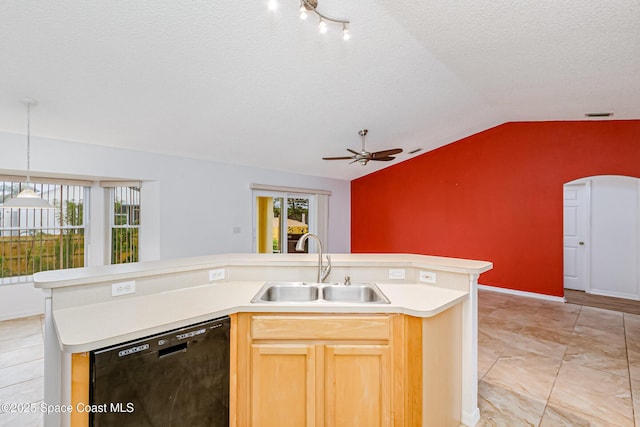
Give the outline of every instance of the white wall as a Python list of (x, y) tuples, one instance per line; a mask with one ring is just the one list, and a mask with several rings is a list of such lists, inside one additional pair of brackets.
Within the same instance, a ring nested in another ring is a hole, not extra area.
[(639, 265), (640, 255), (640, 179), (621, 176), (598, 176), (591, 178), (591, 275), (590, 292), (598, 294), (628, 298), (640, 299)]
[(21, 283), (19, 284), (14, 284), (0, 285), (0, 321), (4, 320), (43, 314), (44, 310), (44, 295), (42, 290), (33, 287), (31, 283)]
[[(251, 183), (329, 190), (333, 193), (329, 200), (329, 232), (326, 246), (329, 253), (350, 253), (350, 181), (309, 176), (264, 169), (219, 163), (210, 161), (147, 153), (37, 137), (31, 137), (31, 170), (34, 175), (116, 178), (121, 179), (139, 179), (144, 181), (141, 196), (142, 209), (141, 228), (141, 259), (162, 259), (193, 256), (215, 253), (252, 252), (252, 202)], [(0, 173), (24, 173), (26, 166), (26, 136), (0, 132)], [(233, 233), (234, 227), (240, 227), (240, 233)], [(8, 317), (3, 314), (0, 310), (0, 319)], [(283, 162), (293, 160), (283, 158)]]

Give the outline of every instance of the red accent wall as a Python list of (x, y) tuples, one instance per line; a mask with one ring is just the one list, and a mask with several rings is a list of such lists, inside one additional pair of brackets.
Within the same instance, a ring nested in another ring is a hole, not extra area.
[(640, 177), (640, 120), (622, 121), (534, 122), (507, 123), (471, 136), (404, 162), (354, 180), (351, 184), (351, 247), (353, 253), (374, 252), (413, 253), (485, 260), (494, 262), (494, 269), (481, 276), (480, 283), (495, 286), (557, 296), (563, 296), (563, 184), (578, 178), (597, 175), (622, 175)]

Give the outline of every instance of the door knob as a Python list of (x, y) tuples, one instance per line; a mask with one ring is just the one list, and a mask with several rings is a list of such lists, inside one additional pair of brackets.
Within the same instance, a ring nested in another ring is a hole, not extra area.
[(584, 245), (584, 243), (585, 242), (581, 241), (580, 240), (579, 245)]

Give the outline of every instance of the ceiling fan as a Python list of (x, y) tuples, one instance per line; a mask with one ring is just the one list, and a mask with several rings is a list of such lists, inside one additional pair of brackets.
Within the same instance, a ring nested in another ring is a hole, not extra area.
[(390, 161), (394, 159), (393, 155), (401, 153), (403, 150), (399, 148), (385, 150), (374, 152), (368, 152), (365, 148), (365, 137), (368, 133), (368, 129), (363, 129), (358, 132), (362, 140), (362, 148), (360, 152), (347, 148), (348, 151), (354, 154), (352, 156), (336, 157), (323, 157), (323, 160), (346, 160), (350, 159), (353, 161), (348, 164), (351, 164), (357, 162), (365, 166), (370, 160), (381, 161)]

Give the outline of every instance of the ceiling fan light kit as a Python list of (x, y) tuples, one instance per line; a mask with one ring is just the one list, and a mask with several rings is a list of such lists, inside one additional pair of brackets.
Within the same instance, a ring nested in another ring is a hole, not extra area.
[(401, 153), (403, 150), (400, 148), (390, 149), (374, 152), (370, 152), (365, 149), (365, 138), (368, 132), (368, 129), (363, 129), (358, 132), (362, 140), (362, 147), (360, 152), (347, 148), (347, 151), (353, 154), (352, 156), (332, 157), (323, 157), (323, 160), (352, 160), (349, 164), (355, 163), (357, 162), (364, 166), (370, 161), (390, 161), (395, 159), (394, 155)]

